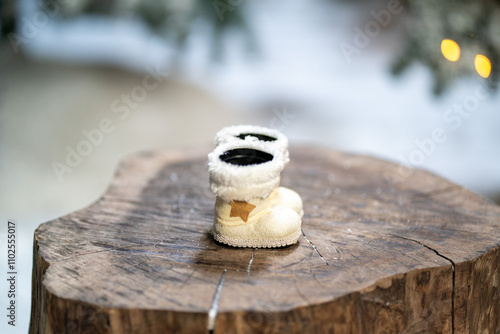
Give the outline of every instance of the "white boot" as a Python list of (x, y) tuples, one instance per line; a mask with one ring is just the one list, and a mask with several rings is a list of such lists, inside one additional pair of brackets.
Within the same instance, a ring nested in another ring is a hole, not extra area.
[[(284, 163), (287, 164), (289, 162), (288, 139), (278, 130), (259, 126), (249, 125), (239, 125), (222, 128), (215, 136), (215, 145), (217, 146), (224, 143), (247, 141), (259, 141), (275, 148), (283, 152)], [(301, 218), (304, 216), (302, 198), (294, 191), (285, 187), (278, 187), (270, 196), (271, 206), (286, 206), (297, 212)]]
[(294, 210), (286, 206), (272, 205), (270, 196), (279, 185), (280, 174), (285, 164), (282, 151), (258, 141), (239, 141), (219, 145), (208, 157), (211, 189), (216, 194), (215, 215), (212, 233), (215, 239), (219, 242), (238, 247), (280, 247), (296, 243), (301, 233), (301, 218)]

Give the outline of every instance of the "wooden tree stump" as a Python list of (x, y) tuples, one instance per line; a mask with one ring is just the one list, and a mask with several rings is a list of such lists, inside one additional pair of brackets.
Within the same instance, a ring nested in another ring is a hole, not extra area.
[(291, 162), (282, 174), (282, 184), (297, 191), (304, 199), (303, 236), (296, 245), (281, 249), (256, 249), (232, 248), (214, 242), (208, 232), (213, 220), (214, 195), (209, 191), (206, 155), (176, 151), (158, 151), (133, 155), (122, 163), (107, 193), (99, 200), (87, 208), (41, 225), (34, 234), (33, 297), (30, 333), (406, 333), (500, 333), (500, 209), (490, 201), (427, 172), (416, 170), (402, 178), (400, 166), (372, 158), (307, 147), (291, 149)]

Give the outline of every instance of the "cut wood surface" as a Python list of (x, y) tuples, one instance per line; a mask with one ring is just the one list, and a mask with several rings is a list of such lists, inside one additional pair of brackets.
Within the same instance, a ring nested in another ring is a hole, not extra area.
[(34, 232), (33, 297), (30, 333), (251, 333), (500, 333), (500, 208), (480, 196), (427, 172), (403, 170), (399, 166), (373, 158), (317, 148), (304, 147), (290, 149), (291, 161), (282, 174), (282, 185), (298, 191), (304, 202), (303, 234), (298, 244), (282, 249), (233, 248), (214, 242), (208, 233), (213, 221), (214, 194), (209, 190), (206, 152), (191, 153), (187, 151), (162, 150), (131, 155), (122, 162), (106, 194), (95, 203), (82, 210), (43, 224)]

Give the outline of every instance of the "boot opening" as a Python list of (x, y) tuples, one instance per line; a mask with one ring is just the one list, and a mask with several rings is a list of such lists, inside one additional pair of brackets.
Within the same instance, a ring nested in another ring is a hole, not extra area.
[(235, 165), (243, 166), (259, 164), (267, 162), (273, 160), (273, 155), (265, 152), (253, 149), (243, 148), (233, 149), (225, 152), (218, 157), (223, 161)]
[(236, 136), (236, 137), (244, 140), (245, 139), (248, 137), (254, 137), (261, 141), (268, 142), (272, 142), (277, 140), (277, 138), (261, 134), (251, 133), (243, 133)]

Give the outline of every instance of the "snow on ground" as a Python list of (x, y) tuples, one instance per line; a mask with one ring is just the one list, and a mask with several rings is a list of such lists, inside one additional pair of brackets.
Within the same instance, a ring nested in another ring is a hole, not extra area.
[[(383, 32), (371, 39), (371, 43), (347, 62), (340, 48), (341, 43), (353, 43), (355, 26), (362, 27), (370, 20), (369, 11), (384, 9), (384, 2), (373, 3), (366, 7), (333, 2), (294, 0), (285, 5), (278, 1), (257, 1), (247, 4), (248, 21), (253, 30), (259, 49), (257, 56), (248, 54), (245, 44), (237, 33), (227, 33), (224, 42), (224, 57), (221, 63), (212, 64), (210, 58), (210, 30), (201, 23), (194, 28), (177, 72), (180, 76), (249, 111), (265, 107), (284, 109), (297, 116), (283, 129), (292, 140), (318, 143), (346, 150), (371, 154), (399, 162), (406, 161), (414, 166), (428, 169), (480, 193), (491, 195), (498, 193), (500, 188), (500, 156), (498, 146), (500, 142), (500, 119), (498, 94), (479, 101), (469, 117), (463, 118), (460, 126), (445, 120), (443, 114), (456, 104), (471, 103), (480, 80), (472, 79), (459, 82), (441, 98), (436, 98), (430, 94), (432, 79), (428, 68), (416, 64), (400, 78), (391, 77), (388, 71), (391, 62), (400, 49), (402, 42), (398, 26), (404, 19), (404, 11), (393, 19)], [(27, 49), (34, 58), (45, 58), (81, 63), (113, 63), (137, 70), (152, 66), (160, 66), (168, 69), (174, 58), (174, 47), (151, 35), (140, 22), (128, 20), (111, 22), (101, 18), (81, 18), (72, 22), (47, 24), (27, 45)], [(433, 146), (429, 142), (435, 129), (443, 129), (445, 140)], [(416, 142), (427, 143), (427, 151), (418, 147)], [(415, 149), (426, 153), (424, 159)]]

